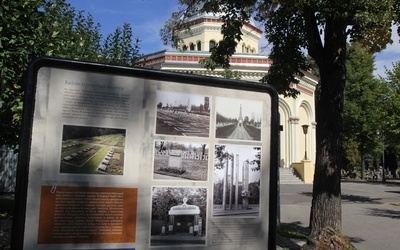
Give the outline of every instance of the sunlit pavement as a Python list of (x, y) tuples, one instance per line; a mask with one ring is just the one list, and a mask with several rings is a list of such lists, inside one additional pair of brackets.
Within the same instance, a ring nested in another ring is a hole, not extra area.
[[(399, 249), (400, 209), (400, 182), (393, 181), (384, 183), (378, 182), (342, 181), (342, 232), (351, 239), (354, 246), (359, 249)], [(305, 229), (308, 228), (312, 194), (312, 185), (280, 185), (281, 218), (281, 222), (293, 224)]]

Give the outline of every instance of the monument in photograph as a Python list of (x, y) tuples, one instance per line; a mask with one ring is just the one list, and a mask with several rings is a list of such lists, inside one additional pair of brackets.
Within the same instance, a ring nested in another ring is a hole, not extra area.
[(216, 145), (216, 151), (214, 176), (214, 193), (213, 216), (259, 216), (259, 211), (260, 179), (259, 158), (260, 148), (254, 148), (247, 146), (225, 145)]

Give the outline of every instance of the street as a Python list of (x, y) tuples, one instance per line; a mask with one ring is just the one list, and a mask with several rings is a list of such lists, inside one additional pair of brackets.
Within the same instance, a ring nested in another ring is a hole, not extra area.
[[(360, 182), (342, 181), (342, 233), (350, 238), (353, 245), (358, 249), (372, 250), (379, 249), (399, 249), (400, 211), (400, 183)], [(305, 184), (295, 185), (284, 185), (280, 185), (281, 219), (281, 223), (288, 223), (297, 225), (302, 228), (308, 228), (312, 194), (312, 185)]]
[(228, 138), (229, 139), (234, 139), (247, 140), (251, 140), (253, 139), (247, 132), (243, 126), (237, 126), (236, 128)]

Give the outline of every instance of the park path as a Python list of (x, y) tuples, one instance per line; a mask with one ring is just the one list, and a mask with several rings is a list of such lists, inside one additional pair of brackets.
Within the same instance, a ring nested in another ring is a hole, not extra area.
[(236, 128), (228, 138), (229, 139), (234, 139), (247, 140), (251, 140), (253, 139), (247, 132), (244, 128), (243, 126), (237, 126)]
[[(357, 249), (370, 250), (380, 249), (395, 250), (399, 249), (398, 238), (400, 227), (400, 182), (381, 182), (343, 181), (341, 185), (342, 193), (342, 233), (349, 237), (352, 243)], [(309, 223), (309, 219), (312, 195), (312, 185), (304, 184), (297, 185), (283, 184), (280, 187), (280, 211), (282, 223), (291, 224), (307, 230)]]

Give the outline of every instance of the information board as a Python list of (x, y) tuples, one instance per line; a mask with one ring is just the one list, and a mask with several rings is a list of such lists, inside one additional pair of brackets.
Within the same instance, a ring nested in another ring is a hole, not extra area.
[(12, 240), (14, 249), (182, 249), (190, 247), (197, 249), (275, 249), (277, 172), (278, 162), (278, 98), (276, 92), (268, 85), (228, 79), (222, 79), (138, 68), (130, 68), (52, 58), (39, 58), (31, 64), (26, 91), (22, 140), (19, 157), (15, 217)]

